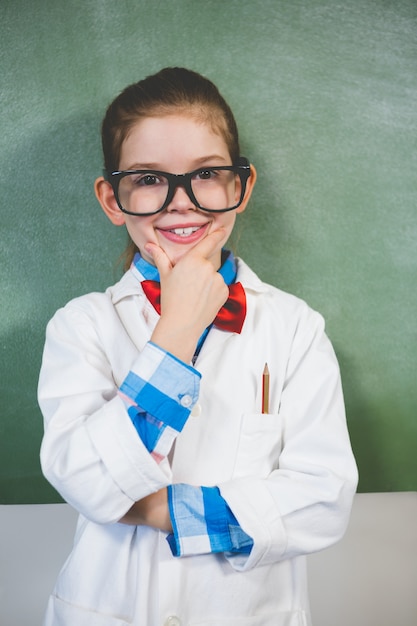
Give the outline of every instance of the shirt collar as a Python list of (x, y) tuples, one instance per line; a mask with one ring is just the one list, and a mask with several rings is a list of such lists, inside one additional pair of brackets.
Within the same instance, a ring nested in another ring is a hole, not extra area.
[[(232, 252), (222, 248), (222, 265), (218, 271), (221, 275), (227, 285), (229, 285), (235, 282), (237, 273), (237, 264), (236, 259)], [(159, 281), (159, 272), (157, 268), (143, 258), (138, 251), (135, 256), (130, 269), (137, 270), (141, 276), (140, 279)]]

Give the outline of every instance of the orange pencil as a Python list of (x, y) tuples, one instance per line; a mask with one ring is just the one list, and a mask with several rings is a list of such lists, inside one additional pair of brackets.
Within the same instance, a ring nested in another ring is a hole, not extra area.
[(264, 414), (269, 413), (269, 370), (266, 362), (263, 372), (262, 379), (262, 413)]

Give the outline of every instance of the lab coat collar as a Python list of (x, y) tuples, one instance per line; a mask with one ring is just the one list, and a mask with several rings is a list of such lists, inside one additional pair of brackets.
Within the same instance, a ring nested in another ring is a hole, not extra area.
[(255, 273), (241, 258), (237, 258), (237, 276), (236, 281), (240, 281), (246, 291), (251, 291), (255, 293), (262, 293), (268, 291), (268, 285), (261, 281), (259, 277)]

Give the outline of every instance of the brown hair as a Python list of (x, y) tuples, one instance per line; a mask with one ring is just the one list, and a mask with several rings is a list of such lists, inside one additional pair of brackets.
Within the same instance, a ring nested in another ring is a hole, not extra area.
[[(175, 113), (183, 113), (210, 124), (214, 131), (221, 134), (225, 140), (233, 163), (236, 163), (240, 155), (238, 131), (232, 111), (216, 87), (210, 80), (195, 72), (184, 68), (174, 67), (161, 69), (159, 72), (125, 88), (108, 107), (102, 125), (102, 145), (105, 169), (109, 172), (118, 170), (122, 145), (134, 125), (142, 118), (163, 116)], [(124, 254), (124, 269), (128, 268), (138, 248), (131, 240)]]

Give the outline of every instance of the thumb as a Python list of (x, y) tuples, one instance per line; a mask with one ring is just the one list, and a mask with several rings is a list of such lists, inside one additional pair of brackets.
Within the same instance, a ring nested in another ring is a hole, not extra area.
[(144, 247), (146, 251), (152, 258), (159, 273), (161, 277), (169, 272), (173, 267), (171, 262), (169, 258), (161, 247), (154, 243), (147, 243)]

